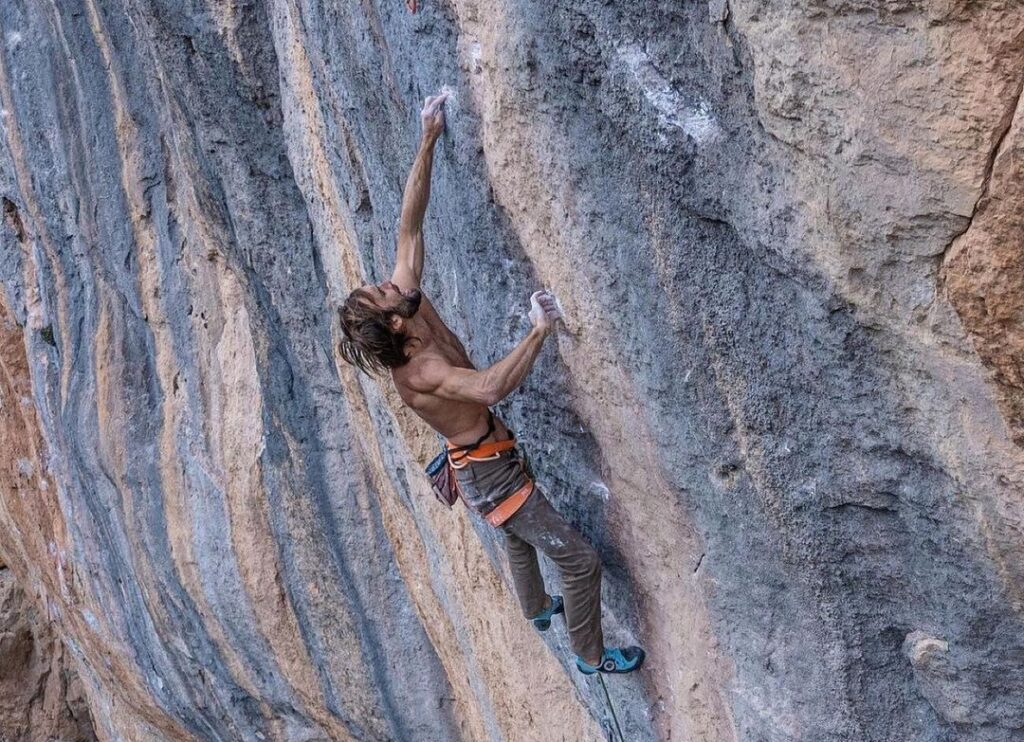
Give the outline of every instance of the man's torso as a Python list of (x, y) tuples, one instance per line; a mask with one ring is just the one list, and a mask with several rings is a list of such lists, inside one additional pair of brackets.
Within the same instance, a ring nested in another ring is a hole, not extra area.
[[(392, 378), (403, 401), (436, 430), (452, 443), (461, 444), (473, 443), (487, 432), (488, 407), (477, 403), (456, 401), (417, 391), (409, 384), (415, 384), (419, 369), (423, 363), (440, 357), (446, 364), (461, 368), (471, 369), (475, 368), (460, 340), (443, 322), (427, 296), (423, 294), (419, 312), (427, 324), (429, 337), (421, 338), (425, 350), (414, 355), (406, 365), (392, 369)], [(500, 440), (508, 437), (508, 431), (497, 417), (495, 421), (496, 431), (489, 439)]]

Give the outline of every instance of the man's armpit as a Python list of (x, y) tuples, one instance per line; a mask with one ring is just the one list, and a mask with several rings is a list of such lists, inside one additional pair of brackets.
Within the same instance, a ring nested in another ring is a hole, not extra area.
[(445, 381), (447, 370), (452, 367), (440, 361), (429, 361), (424, 363), (408, 378), (406, 385), (418, 393), (427, 394), (434, 394)]

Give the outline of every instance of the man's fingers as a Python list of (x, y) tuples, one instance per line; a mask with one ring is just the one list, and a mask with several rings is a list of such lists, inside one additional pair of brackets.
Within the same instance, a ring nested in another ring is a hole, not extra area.
[(547, 292), (544, 292), (537, 296), (538, 302), (548, 319), (557, 319), (561, 318), (561, 314), (554, 296)]
[(557, 309), (557, 303), (553, 295), (545, 291), (543, 292), (538, 292), (536, 297), (539, 303), (546, 308), (552, 308)]
[(440, 109), (442, 107), (447, 96), (441, 95), (433, 98), (429, 106), (428, 105), (429, 113), (432, 115), (436, 114)]
[(556, 297), (550, 292), (545, 292), (539, 299), (544, 309), (546, 314), (550, 319), (555, 320), (562, 319), (562, 313)]
[(435, 111), (442, 106), (449, 96), (448, 92), (443, 92), (437, 95), (428, 97), (425, 104), (425, 107)]

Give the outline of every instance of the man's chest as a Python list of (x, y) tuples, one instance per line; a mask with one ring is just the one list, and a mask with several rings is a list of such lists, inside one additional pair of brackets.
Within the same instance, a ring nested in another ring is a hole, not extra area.
[(450, 365), (466, 368), (474, 368), (462, 343), (459, 339), (445, 324), (435, 312), (431, 312), (431, 316), (427, 317), (427, 324), (431, 334), (432, 348), (435, 353), (439, 355)]

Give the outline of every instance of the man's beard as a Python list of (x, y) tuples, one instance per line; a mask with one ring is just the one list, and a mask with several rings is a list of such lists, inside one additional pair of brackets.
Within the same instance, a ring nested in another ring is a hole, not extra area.
[(422, 294), (419, 289), (415, 288), (410, 290), (411, 297), (403, 295), (400, 301), (394, 311), (400, 316), (406, 319), (410, 319), (415, 315), (419, 308), (422, 300)]

